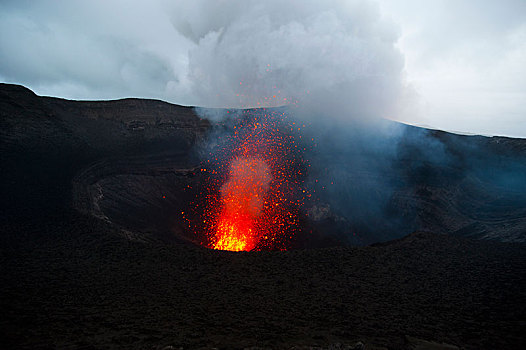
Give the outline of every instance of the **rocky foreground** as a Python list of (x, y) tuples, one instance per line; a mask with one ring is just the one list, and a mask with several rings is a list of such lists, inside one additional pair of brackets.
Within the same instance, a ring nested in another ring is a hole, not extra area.
[(202, 348), (239, 348), (254, 347), (278, 349), (321, 347), (339, 349), (335, 344), (354, 345), (361, 341), (367, 349), (416, 349), (413, 338), (452, 345), (465, 349), (523, 349), (525, 345), (526, 247), (522, 244), (478, 241), (428, 233), (416, 233), (399, 240), (361, 248), (336, 248), (274, 252), (236, 253), (210, 250), (192, 245), (147, 243), (128, 240), (104, 221), (72, 213), (39, 223), (4, 223), (1, 227), (1, 255), (0, 298), (1, 302), (0, 337), (4, 349), (36, 349), (53, 348), (76, 349), (162, 349), (168, 346), (187, 349)]

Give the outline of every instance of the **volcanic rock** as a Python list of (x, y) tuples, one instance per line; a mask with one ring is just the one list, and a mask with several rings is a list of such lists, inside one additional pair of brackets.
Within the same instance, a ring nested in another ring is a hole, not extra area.
[[(38, 96), (22, 86), (0, 84), (0, 151), (2, 155), (2, 195), (6, 200), (3, 212), (8, 216), (39, 215), (71, 206), (84, 213), (109, 221), (125, 230), (141, 235), (141, 239), (192, 240), (194, 235), (184, 222), (182, 213), (187, 212), (190, 203), (198, 197), (203, 177), (200, 168), (202, 145), (206, 143), (214, 124), (198, 116), (194, 109), (153, 100), (128, 99), (113, 101), (74, 101)], [(324, 144), (321, 138), (318, 152), (311, 155), (312, 178), (318, 177), (315, 164), (324, 164), (326, 181), (332, 181), (337, 172), (336, 183), (325, 183), (325, 191), (318, 191), (321, 200), (309, 204), (305, 211), (311, 219), (312, 236), (302, 238), (296, 246), (361, 245), (393, 239), (417, 230), (502, 241), (523, 242), (526, 238), (526, 140), (497, 137), (464, 136), (406, 126), (399, 126), (399, 136), (363, 136), (335, 131)], [(391, 143), (396, 155), (385, 155), (385, 149), (373, 145)], [(331, 147), (330, 142), (339, 142)]]

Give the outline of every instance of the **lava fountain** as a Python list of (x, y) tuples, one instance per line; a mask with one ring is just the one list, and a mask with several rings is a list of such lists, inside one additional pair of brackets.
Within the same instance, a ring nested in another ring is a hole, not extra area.
[(251, 157), (247, 158), (237, 158), (232, 161), (229, 177), (226, 183), (221, 187), (221, 199), (222, 209), (219, 218), (216, 234), (216, 239), (212, 246), (216, 249), (238, 251), (255, 249), (258, 239), (256, 234), (254, 225), (263, 212), (263, 208), (264, 200), (268, 192), (271, 179), (270, 169), (264, 160), (258, 158)]
[(287, 250), (298, 232), (303, 230), (302, 224), (305, 215), (301, 209), (305, 198), (310, 196), (303, 186), (306, 170), (309, 166), (303, 155), (305, 150), (297, 140), (301, 127), (282, 113), (263, 109), (238, 111), (230, 114), (230, 119), (218, 126), (221, 132), (212, 136), (208, 159), (203, 162), (204, 187), (194, 205), (193, 219), (188, 220), (200, 243), (212, 249), (238, 251), (265, 250)]

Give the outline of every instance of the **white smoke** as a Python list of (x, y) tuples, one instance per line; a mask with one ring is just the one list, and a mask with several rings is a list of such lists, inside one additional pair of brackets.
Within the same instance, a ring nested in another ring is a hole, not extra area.
[[(259, 0), (150, 0), (94, 0), (42, 1), (1, 0), (0, 8), (0, 81), (25, 85), (39, 94), (74, 99), (111, 99), (127, 97), (156, 98), (183, 105), (234, 107), (276, 105), (298, 101), (305, 110), (347, 118), (386, 117), (412, 123), (465, 132), (519, 136), (526, 136), (525, 110), (526, 4), (525, 0), (346, 0)], [(419, 97), (404, 85), (405, 80), (413, 86)], [(399, 29), (384, 18), (390, 18), (399, 25)]]
[(272, 0), (264, 1), (248, 0), (244, 1), (228, 0), (215, 1), (199, 0), (186, 4), (178, 3), (173, 9), (172, 22), (176, 30), (194, 43), (188, 54), (188, 79), (193, 95), (198, 97), (200, 105), (210, 107), (257, 107), (293, 104), (310, 111), (317, 111), (319, 106), (331, 106), (332, 114), (344, 118), (392, 117), (400, 111), (400, 103), (406, 95), (402, 77), (403, 57), (395, 46), (398, 35), (397, 27), (381, 19), (379, 8), (376, 3), (359, 0), (294, 0), (288, 1)]

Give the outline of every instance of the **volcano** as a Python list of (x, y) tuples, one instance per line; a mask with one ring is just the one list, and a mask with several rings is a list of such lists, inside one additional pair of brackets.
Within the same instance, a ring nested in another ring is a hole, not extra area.
[(418, 345), (469, 348), (523, 348), (526, 252), (526, 140), (501, 137), (466, 136), (387, 122), (390, 134), (309, 123), (297, 130), (298, 120), (282, 109), (228, 110), (228, 119), (209, 121), (195, 109), (154, 100), (74, 101), (38, 96), (23, 86), (0, 84), (1, 238), (1, 343), (7, 348), (210, 348), (268, 347), (273, 348), (359, 348), (358, 341), (373, 349), (410, 349)]

